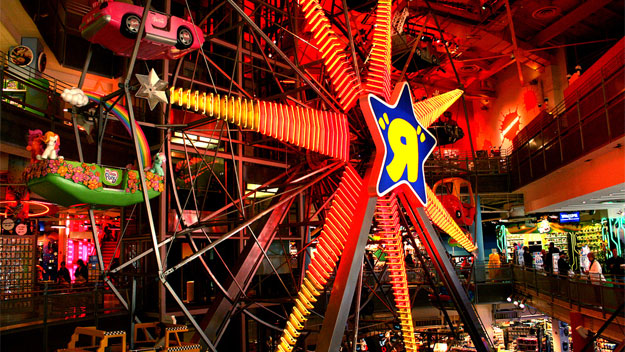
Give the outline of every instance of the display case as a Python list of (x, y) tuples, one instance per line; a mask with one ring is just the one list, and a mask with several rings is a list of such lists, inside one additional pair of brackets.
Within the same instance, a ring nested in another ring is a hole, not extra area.
[(0, 299), (4, 300), (24, 298), (30, 297), (34, 288), (35, 280), (35, 257), (35, 239), (33, 235), (26, 235), (22, 236), (14, 235), (0, 235)]

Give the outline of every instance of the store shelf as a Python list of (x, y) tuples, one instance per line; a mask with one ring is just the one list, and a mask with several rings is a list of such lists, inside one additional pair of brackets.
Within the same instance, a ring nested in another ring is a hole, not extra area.
[(5, 300), (30, 297), (30, 293), (33, 289), (34, 281), (34, 248), (35, 242), (33, 236), (24, 236), (2, 235), (0, 238), (0, 299)]

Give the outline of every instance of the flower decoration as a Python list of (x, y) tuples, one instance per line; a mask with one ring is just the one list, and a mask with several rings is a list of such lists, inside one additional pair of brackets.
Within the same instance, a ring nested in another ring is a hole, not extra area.
[[(91, 164), (71, 162), (59, 159), (57, 160), (45, 160), (37, 161), (31, 164), (25, 169), (23, 177), (25, 182), (39, 178), (44, 177), (49, 174), (54, 174), (65, 179), (84, 186), (92, 190), (101, 189), (103, 185), (100, 179), (101, 175), (96, 165)], [(149, 190), (160, 192), (164, 190), (163, 177), (148, 171), (146, 173), (146, 184)], [(133, 193), (141, 190), (141, 186), (137, 171), (132, 170), (128, 170), (128, 174), (126, 192)]]
[(42, 160), (31, 164), (24, 170), (24, 180), (27, 182), (33, 179), (44, 177), (49, 174), (55, 174), (66, 179), (85, 186), (93, 190), (98, 188), (102, 188), (102, 184), (100, 180), (100, 175), (95, 165), (89, 165), (84, 163), (77, 165), (67, 161), (58, 159), (59, 160)]

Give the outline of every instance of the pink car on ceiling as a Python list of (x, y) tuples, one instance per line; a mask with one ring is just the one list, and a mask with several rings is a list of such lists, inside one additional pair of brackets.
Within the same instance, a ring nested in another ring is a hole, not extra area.
[[(121, 56), (131, 56), (139, 29), (144, 8), (142, 7), (122, 2), (106, 1), (92, 3), (93, 9), (85, 15), (79, 28), (82, 36), (90, 42), (99, 44)], [(148, 19), (145, 26), (145, 33), (141, 43), (137, 58), (145, 60), (166, 59), (177, 59), (189, 52), (199, 49), (204, 44), (204, 35), (201, 29), (190, 22), (176, 17), (150, 10), (148, 14)]]

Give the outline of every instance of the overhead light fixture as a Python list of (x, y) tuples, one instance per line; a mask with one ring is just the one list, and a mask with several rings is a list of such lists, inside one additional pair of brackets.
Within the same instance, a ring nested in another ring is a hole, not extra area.
[(512, 302), (512, 295), (510, 296), (508, 296), (506, 300), (508, 301), (506, 302)]
[(523, 299), (519, 304), (519, 308), (524, 309), (526, 307), (525, 303), (527, 300), (528, 299)]
[(50, 227), (50, 228), (55, 229), (63, 229), (68, 228), (64, 225), (53, 225), (51, 226)]

